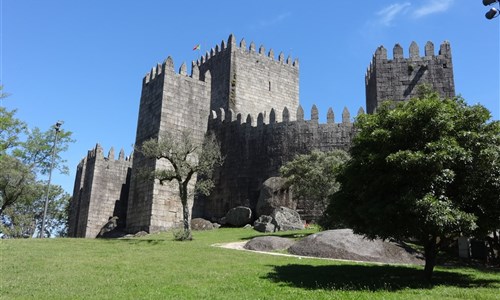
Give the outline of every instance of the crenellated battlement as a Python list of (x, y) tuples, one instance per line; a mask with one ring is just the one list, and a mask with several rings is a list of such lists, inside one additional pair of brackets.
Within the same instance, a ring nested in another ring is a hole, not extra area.
[(438, 59), (441, 60), (451, 60), (451, 47), (449, 42), (445, 41), (441, 43), (437, 56), (435, 53), (434, 45), (430, 40), (425, 44), (423, 57), (420, 54), (420, 50), (418, 44), (413, 40), (408, 50), (408, 56), (404, 57), (404, 51), (401, 45), (398, 43), (393, 47), (392, 58), (389, 58), (387, 49), (383, 46), (379, 46), (376, 50), (368, 67), (365, 77), (365, 83), (367, 84), (372, 76), (375, 76), (375, 70), (378, 65), (386, 63), (396, 63), (404, 61), (412, 63), (423, 63)]
[[(431, 41), (427, 42), (424, 48), (424, 54), (425, 55), (421, 56), (418, 44), (413, 40), (408, 50), (408, 56), (404, 57), (403, 50), (402, 46), (398, 43), (393, 47), (392, 60), (407, 59), (430, 59), (437, 56), (443, 58), (447, 58), (451, 57), (451, 49), (450, 44), (447, 40), (440, 44), (440, 48), (437, 55), (435, 54), (434, 45)], [(387, 53), (387, 49), (383, 46), (379, 46), (376, 50), (374, 55), (372, 61), (383, 60), (389, 60)]]
[[(278, 125), (281, 123), (304, 123), (319, 124), (319, 113), (316, 105), (313, 105), (311, 109), (310, 119), (306, 120), (304, 117), (304, 111), (300, 104), (296, 112), (296, 119), (293, 121), (290, 120), (290, 114), (288, 109), (286, 106), (280, 113), (273, 108), (267, 115), (267, 112), (262, 112), (255, 116), (248, 114), (244, 116), (240, 113), (236, 114), (230, 109), (227, 111), (220, 107), (217, 111), (212, 110), (209, 116), (209, 128), (210, 125), (226, 123), (233, 123), (241, 125), (245, 125), (248, 127), (260, 127), (266, 125)], [(342, 119), (340, 123), (335, 123), (334, 110), (330, 107), (327, 113), (327, 124), (352, 124), (349, 110), (345, 106), (342, 112)], [(357, 116), (365, 113), (363, 108), (361, 106), (358, 111)], [(278, 115), (282, 118), (278, 120)]]
[[(190, 78), (194, 80), (200, 80), (200, 75), (199, 66), (193, 62), (190, 76), (187, 73), (187, 65), (183, 62), (179, 69), (177, 73), (176, 73), (173, 59), (169, 55), (166, 60), (162, 64), (158, 63), (155, 67), (152, 68), (150, 72), (146, 73), (143, 79), (143, 85), (147, 85), (166, 72), (173, 75), (183, 77)], [(211, 77), (209, 70), (204, 74), (202, 82), (203, 81), (207, 83), (210, 83)]]
[(282, 52), (279, 53), (278, 57), (275, 57), (275, 51), (271, 48), (266, 54), (265, 46), (261, 44), (257, 52), (256, 45), (252, 40), (248, 47), (244, 38), (240, 41), (239, 46), (236, 42), (236, 39), (233, 34), (230, 34), (227, 41), (222, 40), (220, 47), (217, 45), (209, 50), (197, 60), (193, 61), (193, 65), (195, 65), (199, 67), (210, 61), (210, 60), (218, 55), (227, 51), (237, 51), (240, 53), (244, 53), (248, 55), (252, 55), (256, 59), (262, 59), (267, 58), (268, 62), (273, 62), (292, 67), (297, 68), (299, 67), (299, 62), (298, 58), (293, 59), (289, 54), (285, 60), (285, 54)]
[[(108, 156), (104, 156), (104, 151), (102, 147), (98, 142), (95, 147), (93, 149), (89, 150), (86, 157), (81, 160), (100, 159), (110, 161), (115, 161), (115, 151), (113, 147), (111, 147), (107, 155)], [(132, 161), (133, 154), (133, 150), (132, 152), (129, 156), (125, 156), (125, 153), (122, 147), (121, 149), (116, 160), (117, 161)]]

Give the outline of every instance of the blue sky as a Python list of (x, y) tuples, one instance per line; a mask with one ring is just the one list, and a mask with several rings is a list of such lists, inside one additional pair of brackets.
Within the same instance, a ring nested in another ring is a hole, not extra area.
[[(17, 116), (29, 124), (45, 130), (58, 120), (64, 120), (64, 128), (73, 132), (76, 141), (64, 155), (72, 173), (68, 176), (54, 175), (53, 182), (61, 185), (71, 194), (77, 164), (98, 141), (107, 152), (112, 145), (116, 151), (123, 147), (129, 154), (134, 143), (142, 77), (156, 64), (171, 56), (177, 69), (183, 61), (188, 64), (233, 33), (238, 43), (242, 37), (268, 49), (273, 48), (276, 56), (280, 51), (300, 60), (300, 101), (308, 116), (311, 105), (316, 103), (323, 121), (329, 106), (335, 110), (337, 122), (344, 105), (354, 114), (360, 106), (365, 107), (364, 75), (376, 48), (383, 44), (391, 55), (394, 44), (401, 43), (407, 56), (410, 43), (414, 40), (419, 44), (421, 55), (426, 41), (433, 41), (437, 51), (441, 42), (447, 39), (451, 43), (455, 76), (456, 91), (470, 103), (481, 103), (491, 111), (495, 120), (500, 118), (499, 81), (499, 40), (500, 18), (489, 21), (483, 15), (488, 9), (479, 0), (347, 1), (299, 1), (293, 0), (215, 1), (126, 1), (1, 0), (1, 35), (0, 82), (11, 96), (0, 103), (8, 108), (18, 110)], [(201, 44), (201, 52), (191, 50), (197, 44)]]

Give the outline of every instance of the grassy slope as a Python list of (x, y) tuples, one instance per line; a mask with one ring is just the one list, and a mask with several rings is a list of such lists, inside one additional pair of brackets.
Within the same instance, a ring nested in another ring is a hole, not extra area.
[(191, 242), (173, 242), (171, 234), (152, 235), (141, 238), (125, 240), (63, 239), (50, 239), (6, 240), (0, 241), (0, 299), (88, 299), (92, 298), (107, 299), (372, 299), (376, 298), (391, 299), (411, 298), (416, 299), (438, 298), (443, 299), (500, 299), (500, 274), (486, 270), (438, 268), (435, 273), (435, 284), (431, 286), (422, 281), (421, 267), (376, 265), (283, 257), (211, 247), (213, 243), (229, 242), (250, 238), (260, 234), (252, 230), (238, 229), (221, 229), (207, 232), (195, 232), (195, 240)]

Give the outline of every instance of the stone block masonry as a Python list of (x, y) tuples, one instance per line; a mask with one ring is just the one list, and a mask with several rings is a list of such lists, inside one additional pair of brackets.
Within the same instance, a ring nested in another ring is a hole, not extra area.
[[(261, 184), (270, 177), (279, 176), (279, 168), (285, 163), (291, 160), (298, 154), (307, 154), (313, 150), (328, 151), (336, 149), (348, 150), (355, 132), (349, 111), (345, 108), (342, 114), (342, 122), (335, 124), (332, 108), (328, 109), (327, 124), (320, 124), (317, 107), (313, 106), (310, 120), (304, 120), (304, 110), (299, 106), (295, 115), (294, 121), (290, 121), (290, 114), (287, 108), (278, 113), (281, 117), (282, 122), (277, 122), (275, 110), (271, 110), (268, 123), (264, 122), (263, 113), (258, 114), (256, 120), (249, 114), (243, 122), (241, 114), (234, 115), (231, 110), (227, 112), (220, 108), (218, 112), (213, 111), (209, 122), (208, 131), (214, 133), (221, 144), (221, 149), (225, 157), (225, 163), (215, 171), (215, 187), (210, 196), (206, 199), (195, 200), (194, 210), (199, 218), (223, 217), (229, 209), (241, 205), (249, 207), (255, 212)], [(302, 212), (305, 206), (312, 207), (304, 204), (296, 208)], [(364, 113), (363, 109), (359, 109), (358, 115)], [(306, 210), (304, 213), (310, 215)]]
[[(207, 131), (213, 132), (220, 143), (225, 161), (223, 166), (215, 170), (215, 188), (209, 197), (191, 197), (188, 201), (194, 217), (221, 217), (232, 208), (241, 205), (255, 209), (261, 183), (270, 177), (279, 175), (279, 168), (298, 154), (306, 154), (315, 149), (326, 151), (337, 149), (348, 150), (356, 131), (347, 108), (342, 113), (341, 120), (336, 124), (333, 109), (327, 111), (327, 123), (320, 125), (317, 106), (312, 106), (310, 120), (305, 120), (304, 111), (299, 104), (299, 59), (286, 58), (282, 52), (277, 57), (271, 48), (267, 53), (263, 45), (257, 49), (253, 41), (249, 45), (242, 39), (238, 46), (232, 33), (227, 40), (220, 43), (192, 64), (191, 74), (187, 75), (187, 67), (183, 63), (175, 73), (173, 60), (169, 57), (162, 63), (155, 66), (143, 79), (135, 143), (136, 150), (148, 139), (154, 139), (166, 132), (179, 136), (183, 130), (189, 130), (197, 143), (201, 144)], [(166, 162), (144, 158), (139, 151), (135, 151), (132, 159), (125, 159), (123, 153), (115, 160), (112, 151), (106, 159), (98, 145), (78, 164), (69, 222), (69, 235), (76, 237), (95, 237), (110, 216), (118, 216), (122, 226), (131, 233), (143, 230), (151, 233), (165, 230), (179, 225), (182, 219), (182, 208), (176, 184), (159, 185), (157, 181), (144, 179), (143, 173), (170, 167)], [(394, 46), (392, 59), (387, 58), (387, 50), (381, 46), (376, 51), (365, 76), (367, 113), (373, 113), (383, 100), (404, 101), (415, 96), (418, 84), (427, 83), (444, 97), (455, 96), (451, 50), (448, 42), (441, 43), (438, 55), (434, 54), (434, 45), (429, 42), (425, 45), (425, 55), (420, 57), (417, 43), (411, 43), (408, 59), (404, 57), (402, 46)], [(305, 215), (312, 215), (305, 208), (308, 204), (299, 202), (296, 208)], [(189, 185), (192, 191), (196, 180), (192, 180)], [(364, 113), (362, 107), (357, 114)]]
[[(186, 66), (182, 63), (179, 73), (175, 73), (173, 60), (169, 56), (163, 64), (159, 64), (144, 78), (138, 118), (135, 146), (139, 148), (145, 140), (156, 138), (164, 132), (179, 134), (184, 130), (189, 130), (197, 143), (201, 144), (207, 129), (207, 117), (209, 113), (211, 89), (211, 78), (210, 71), (206, 71), (201, 75), (197, 66), (193, 66), (191, 77), (186, 74)], [(131, 232), (141, 231), (154, 232), (165, 230), (179, 224), (182, 219), (182, 207), (178, 193), (178, 187), (174, 184), (161, 185), (155, 180), (144, 180), (140, 173), (161, 169), (169, 167), (165, 161), (157, 161), (145, 158), (137, 150), (134, 155), (134, 161), (132, 169), (127, 217), (127, 230)]]
[(272, 108), (280, 108), (287, 107), (294, 112), (299, 104), (299, 68), (298, 59), (293, 60), (289, 56), (285, 61), (284, 54), (280, 53), (276, 59), (272, 48), (266, 55), (265, 46), (260, 46), (256, 52), (255, 42), (251, 42), (248, 48), (243, 38), (237, 47), (235, 36), (230, 35), (227, 42), (222, 41), (220, 49), (218, 45), (199, 60), (193, 64), (199, 66), (201, 74), (209, 70), (212, 76), (211, 110), (222, 108), (226, 111), (230, 109), (237, 114), (257, 116), (261, 112), (267, 117)]

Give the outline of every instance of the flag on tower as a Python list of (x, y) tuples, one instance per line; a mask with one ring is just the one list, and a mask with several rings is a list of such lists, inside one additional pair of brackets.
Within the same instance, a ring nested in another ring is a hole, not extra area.
[(193, 49), (193, 51), (196, 50), (200, 50), (200, 44), (197, 44)]

